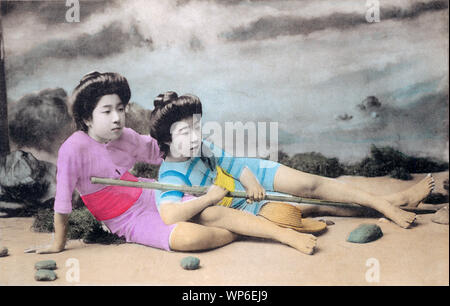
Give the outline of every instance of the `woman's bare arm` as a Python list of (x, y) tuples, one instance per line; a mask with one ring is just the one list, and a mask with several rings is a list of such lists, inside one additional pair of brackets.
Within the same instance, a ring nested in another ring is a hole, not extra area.
[(209, 189), (207, 194), (203, 195), (199, 197), (182, 203), (167, 202), (161, 203), (160, 213), (162, 220), (167, 224), (172, 224), (183, 221), (187, 221), (202, 211), (209, 206), (213, 205), (221, 201), (228, 192), (227, 190), (216, 185), (212, 185)]
[(54, 229), (55, 231), (53, 244), (49, 247), (41, 250), (37, 250), (36, 253), (41, 254), (57, 253), (63, 251), (65, 247), (66, 242), (66, 238), (68, 227), (68, 222), (69, 214), (61, 214), (55, 212), (54, 217)]

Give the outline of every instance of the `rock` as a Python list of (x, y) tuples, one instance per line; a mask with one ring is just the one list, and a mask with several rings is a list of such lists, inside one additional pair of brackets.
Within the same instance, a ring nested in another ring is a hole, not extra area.
[(183, 258), (181, 261), (181, 266), (186, 270), (194, 270), (199, 268), (199, 265), (200, 261), (198, 258), (191, 256), (190, 256)]
[(383, 236), (382, 230), (381, 229), (378, 225), (374, 224), (362, 224), (350, 233), (347, 239), (348, 242), (359, 243), (365, 243), (373, 241), (378, 239)]
[(8, 249), (5, 247), (0, 247), (0, 257), (4, 257), (8, 256)]
[(10, 202), (0, 201), (0, 209), (7, 209), (11, 210), (22, 209), (25, 207), (25, 204), (20, 203)]
[(40, 181), (42, 185), (46, 186), (46, 190), (41, 196), (38, 201), (42, 203), (55, 197), (56, 193), (56, 165), (52, 163), (45, 161), (40, 161), (42, 168), (42, 175)]
[(449, 223), (449, 207), (448, 205), (440, 209), (433, 215), (432, 220), (434, 222), (439, 224), (443, 224), (448, 225)]
[(39, 269), (41, 270), (36, 271), (35, 276), (35, 280), (38, 281), (54, 281), (57, 277), (55, 272), (51, 270), (43, 269)]
[(0, 217), (20, 216), (26, 211), (27, 207), (28, 206), (23, 203), (19, 203), (11, 202), (0, 201)]
[(44, 261), (40, 261), (35, 264), (35, 268), (38, 270), (42, 269), (47, 270), (54, 270), (58, 267), (56, 267), (56, 262), (53, 260), (42, 260)]
[(11, 201), (24, 202), (44, 202), (53, 197), (55, 193), (56, 177), (56, 166), (51, 163), (37, 160), (31, 153), (18, 150), (12, 152), (6, 156), (5, 164), (0, 166), (0, 184), (2, 188), (3, 197)]
[(36, 252), (36, 248), (32, 247), (30, 248), (28, 248), (24, 250), (24, 253), (35, 253)]
[(325, 219), (322, 219), (318, 220), (318, 221), (326, 223), (327, 226), (334, 225), (335, 223), (333, 221)]
[(4, 166), (0, 168), (0, 183), (5, 189), (19, 185), (26, 185), (34, 183), (40, 175), (41, 168), (38, 160), (31, 154), (23, 151), (17, 150), (12, 152), (6, 156), (6, 160)]

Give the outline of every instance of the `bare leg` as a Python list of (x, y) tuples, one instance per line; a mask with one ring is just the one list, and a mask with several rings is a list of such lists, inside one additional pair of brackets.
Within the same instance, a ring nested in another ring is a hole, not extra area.
[[(428, 196), (435, 186), (434, 178), (429, 174), (419, 182), (403, 191), (391, 194), (379, 196), (395, 206), (402, 207), (415, 207)], [(380, 213), (368, 207), (354, 207), (350, 208), (337, 206), (315, 205), (305, 204), (297, 204), (300, 208), (304, 217), (331, 216), (358, 217), (362, 217), (367, 216), (376, 217), (380, 216)], [(433, 204), (432, 209), (441, 208), (438, 206)]]
[(210, 206), (201, 212), (196, 220), (201, 224), (208, 226), (220, 227), (241, 235), (271, 239), (288, 245), (306, 254), (313, 254), (317, 238), (310, 234), (300, 233), (294, 230), (281, 227), (261, 217), (258, 217), (249, 213), (233, 209), (220, 206)]
[(404, 211), (390, 203), (389, 201), (382, 197), (375, 196), (337, 180), (306, 173), (281, 165), (277, 170), (274, 181), (274, 187), (275, 191), (306, 197), (315, 198), (338, 202), (359, 204), (359, 205), (373, 209), (381, 213), (403, 228), (407, 228), (415, 219), (414, 213)]
[(403, 191), (394, 194), (383, 196), (381, 196), (392, 204), (396, 206), (400, 206), (417, 207), (419, 203), (425, 199), (432, 191), (435, 185), (434, 178), (429, 173), (426, 177), (416, 184), (409, 188)]
[(232, 242), (239, 236), (225, 229), (214, 227), (210, 227), (188, 222), (178, 222), (170, 237), (170, 246), (172, 250), (179, 251), (195, 251), (211, 249), (223, 246)]

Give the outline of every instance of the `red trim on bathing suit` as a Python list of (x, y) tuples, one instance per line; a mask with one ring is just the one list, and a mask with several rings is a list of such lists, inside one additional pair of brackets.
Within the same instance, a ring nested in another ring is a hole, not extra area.
[[(109, 220), (122, 214), (130, 208), (139, 198), (142, 192), (142, 188), (118, 186), (108, 186), (98, 191), (90, 194), (80, 196), (88, 209), (98, 221)], [(138, 182), (138, 179), (130, 173), (128, 171), (122, 175), (121, 180)]]

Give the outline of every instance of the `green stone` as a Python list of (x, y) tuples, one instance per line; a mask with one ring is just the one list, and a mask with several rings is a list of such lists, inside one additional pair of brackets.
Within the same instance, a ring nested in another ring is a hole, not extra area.
[(191, 256), (190, 256), (183, 258), (181, 261), (181, 266), (186, 270), (194, 270), (199, 268), (199, 265), (200, 261), (198, 258)]
[(378, 239), (382, 237), (383, 233), (381, 229), (378, 225), (374, 224), (362, 224), (350, 233), (347, 239), (348, 242), (359, 243), (367, 243)]
[(54, 271), (53, 270), (41, 269), (37, 271), (36, 270), (35, 279), (37, 281), (54, 281), (57, 277)]
[(53, 260), (42, 260), (44, 261), (40, 261), (35, 264), (35, 267), (37, 270), (42, 269), (50, 270), (54, 270), (58, 267), (56, 267), (56, 262)]

